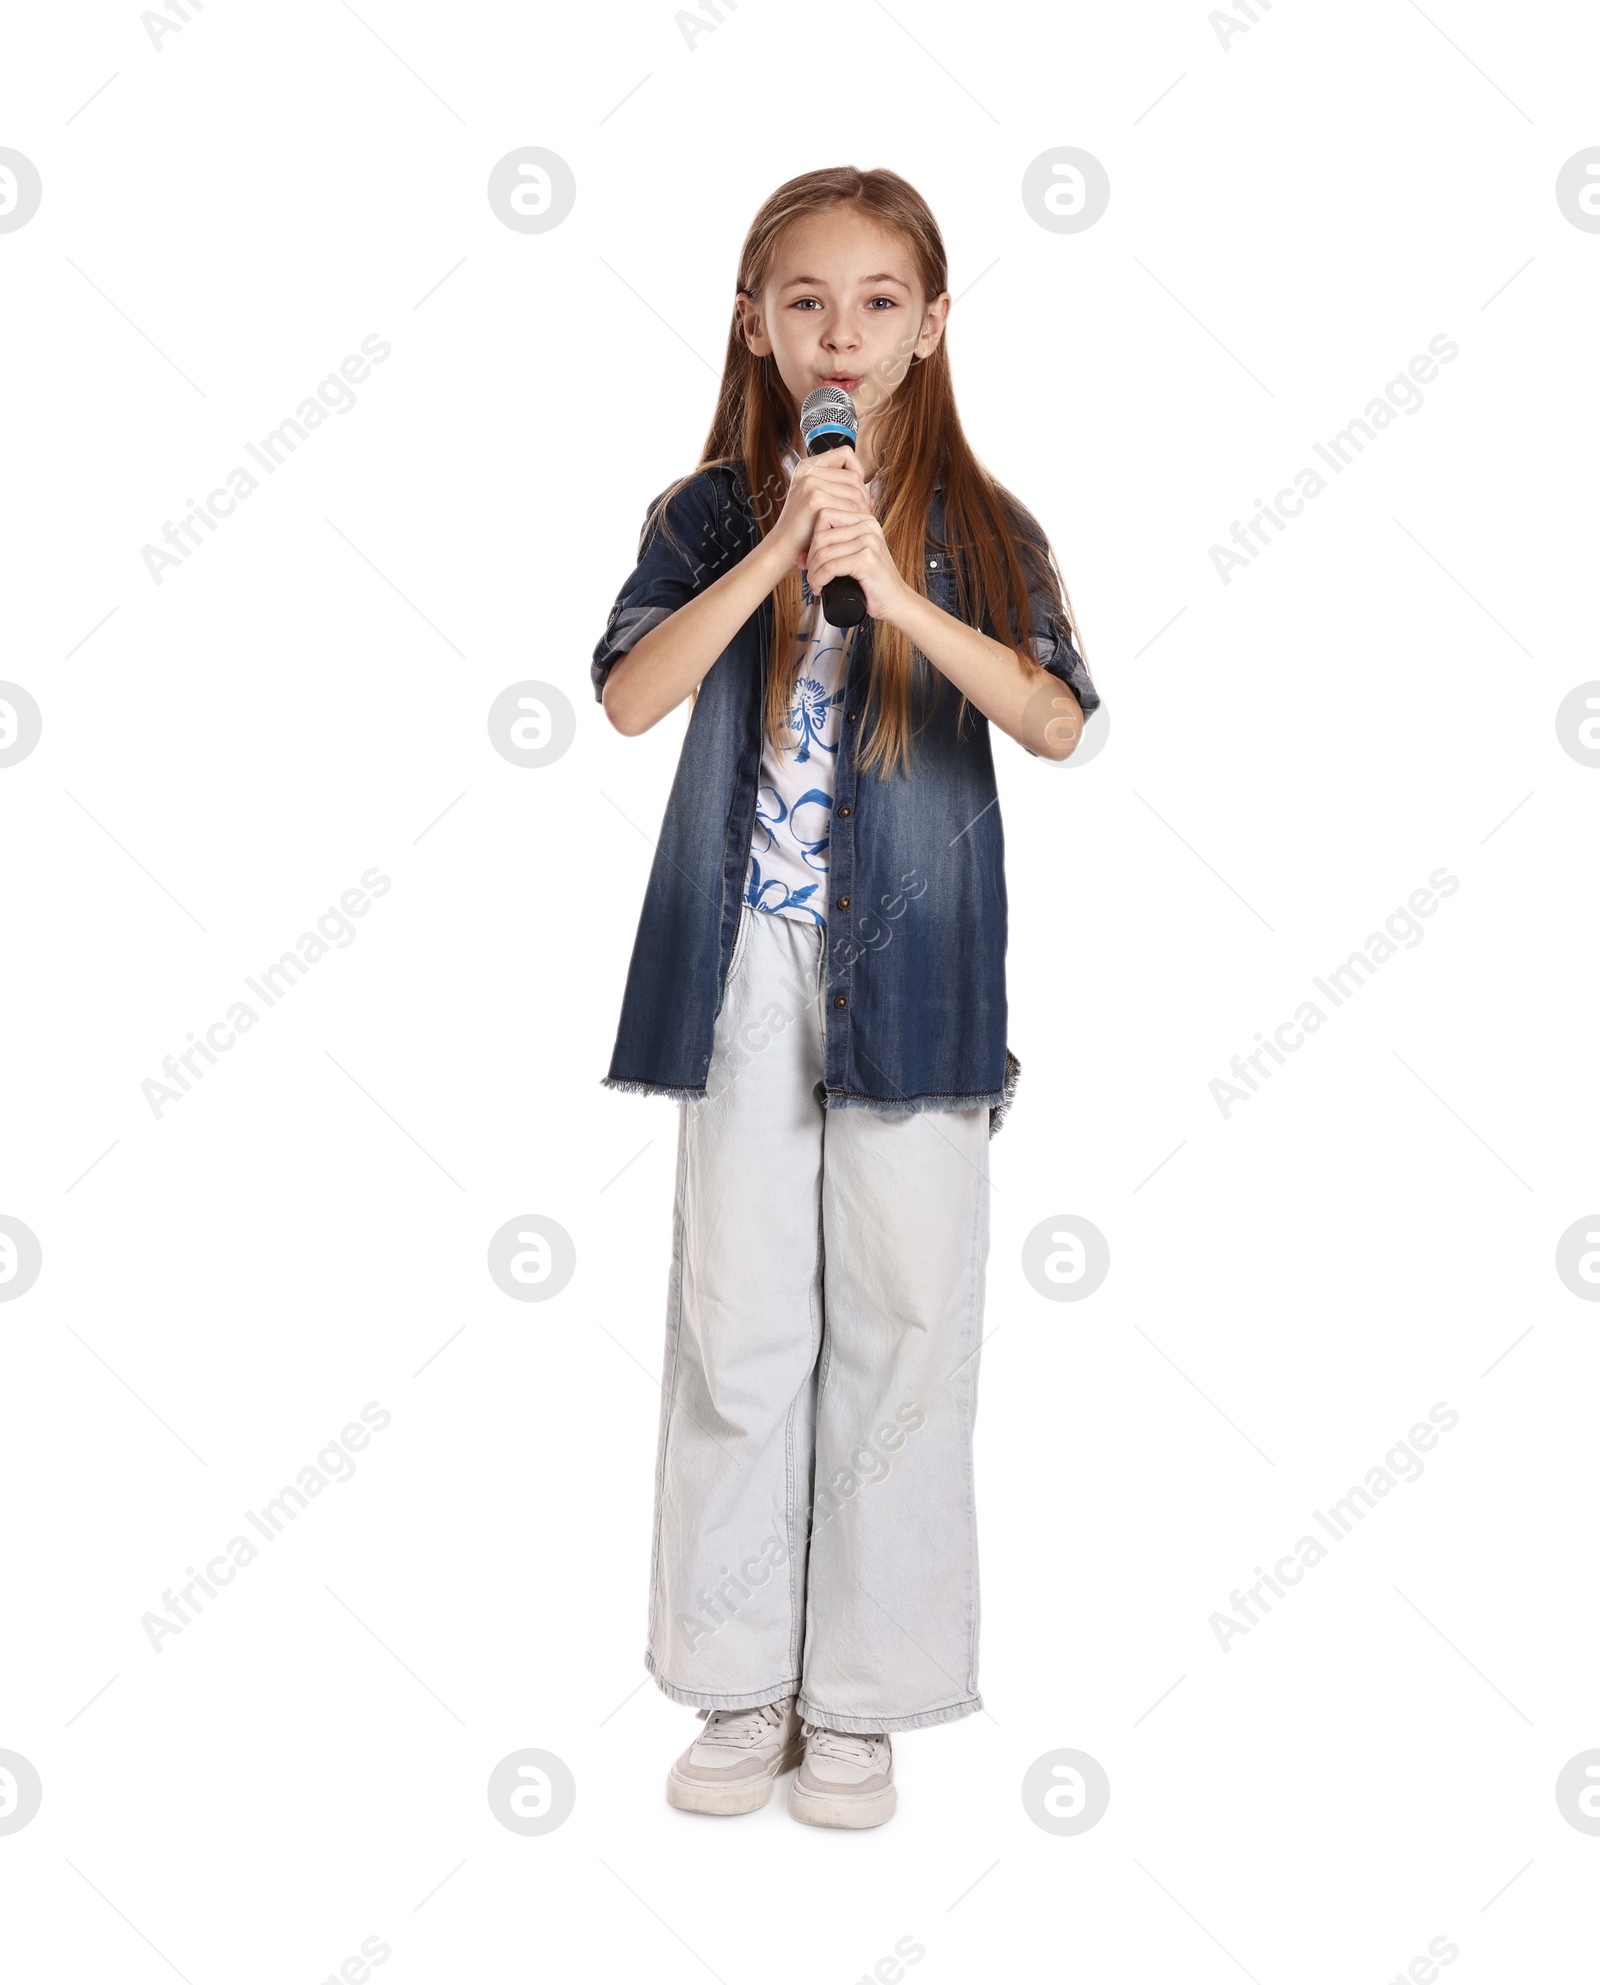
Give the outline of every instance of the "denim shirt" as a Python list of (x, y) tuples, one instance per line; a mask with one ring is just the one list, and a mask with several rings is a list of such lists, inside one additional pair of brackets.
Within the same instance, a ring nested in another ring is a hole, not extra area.
[[(822, 965), (825, 1107), (859, 1107), (888, 1114), (989, 1106), (992, 1138), (1013, 1101), (1021, 1064), (1008, 1047), (1005, 969), (1007, 918), (1003, 834), (986, 717), (970, 703), (958, 737), (959, 692), (913, 650), (911, 772), (888, 777), (856, 767), (855, 747), (876, 706), (868, 704), (871, 618), (858, 626), (849, 662), (835, 782)], [(772, 604), (769, 596), (742, 626), (700, 683), (665, 812), (636, 933), (606, 1087), (697, 1100), (706, 1096), (715, 1025), (738, 934), (757, 795)], [(656, 529), (643, 536), (638, 563), (618, 595), (591, 663), (597, 701), (615, 660), (760, 543), (760, 529), (745, 500), (742, 465), (702, 469), (674, 498), (667, 511), (680, 552)], [(1029, 647), (1043, 667), (1071, 686), (1087, 718), (1101, 703), (1054, 596), (1038, 590), (1030, 596)], [(929, 599), (955, 614), (956, 584), (943, 536), (942, 487), (934, 493), (923, 550)], [(1036, 522), (1024, 511), (1022, 527), (1042, 543)]]

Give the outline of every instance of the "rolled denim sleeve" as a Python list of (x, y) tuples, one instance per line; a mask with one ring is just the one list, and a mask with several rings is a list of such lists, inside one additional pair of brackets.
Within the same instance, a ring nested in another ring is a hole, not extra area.
[(1027, 645), (1040, 665), (1063, 680), (1073, 691), (1086, 719), (1101, 707), (1102, 699), (1075, 643), (1056, 576), (1050, 565), (1046, 538), (1032, 517), (1024, 513), (1019, 524), (1019, 552), (1028, 578), (1030, 623)]
[(646, 635), (710, 583), (715, 556), (703, 476), (696, 476), (675, 493), (665, 511), (668, 530), (651, 520), (662, 497), (658, 496), (649, 507), (641, 531), (637, 564), (620, 589), (592, 658), (591, 675), (597, 701), (603, 700), (605, 682), (616, 661)]

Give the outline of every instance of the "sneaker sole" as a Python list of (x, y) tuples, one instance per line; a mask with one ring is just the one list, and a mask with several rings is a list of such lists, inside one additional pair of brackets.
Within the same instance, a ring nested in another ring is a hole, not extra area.
[(892, 1782), (881, 1791), (869, 1796), (845, 1794), (836, 1795), (812, 1793), (802, 1788), (797, 1778), (789, 1787), (788, 1810), (793, 1819), (809, 1825), (853, 1829), (868, 1828), (883, 1824), (894, 1815), (897, 1801), (896, 1788)]
[(679, 1810), (715, 1816), (734, 1816), (758, 1810), (768, 1803), (777, 1778), (800, 1765), (804, 1746), (797, 1745), (781, 1756), (774, 1766), (762, 1775), (721, 1784), (681, 1776), (676, 1764), (670, 1769), (667, 1787), (668, 1804)]

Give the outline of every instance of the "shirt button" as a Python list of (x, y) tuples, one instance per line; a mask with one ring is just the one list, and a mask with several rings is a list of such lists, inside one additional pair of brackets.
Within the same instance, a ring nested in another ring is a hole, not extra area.
[(850, 815), (852, 811), (851, 806), (847, 804), (839, 807), (838, 812), (841, 817), (846, 817)]
[(847, 997), (842, 994), (836, 996), (833, 1002), (836, 1008), (842, 1008), (847, 1006)]
[(846, 713), (848, 721), (854, 722), (858, 719), (859, 711), (851, 710)]
[(836, 907), (840, 909), (846, 910), (850, 907), (851, 899), (847, 896), (843, 896), (837, 899)]

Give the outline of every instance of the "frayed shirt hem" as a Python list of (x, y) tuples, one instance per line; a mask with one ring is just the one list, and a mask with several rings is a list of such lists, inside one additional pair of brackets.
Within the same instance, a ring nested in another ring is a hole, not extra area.
[(991, 1140), (999, 1129), (1014, 1102), (1022, 1065), (1007, 1047), (1001, 1097), (991, 1110), (989, 1135)]
[[(861, 1108), (880, 1115), (897, 1116), (933, 1111), (958, 1110), (987, 1107), (990, 1113), (989, 1136), (993, 1139), (1013, 1104), (1020, 1075), (1020, 1062), (1007, 1048), (1002, 1089), (965, 1094), (936, 1093), (891, 1099), (828, 1091), (823, 1098), (826, 1109)], [(607, 1074), (600, 1084), (618, 1092), (653, 1095), (694, 1103), (707, 1100), (707, 1085), (669, 1085)]]
[(705, 1087), (665, 1085), (638, 1079), (608, 1075), (600, 1079), (601, 1085), (619, 1092), (661, 1096), (676, 1100), (693, 1102), (704, 1100), (707, 1092)]
[(987, 1107), (990, 1113), (989, 1138), (995, 1136), (1014, 1102), (1021, 1071), (1020, 1061), (1007, 1048), (1002, 1089), (968, 1094), (932, 1094), (895, 1099), (886, 1099), (835, 1092), (826, 1094), (825, 1106), (829, 1108), (863, 1108), (882, 1115), (905, 1115), (927, 1111), (958, 1110)]

